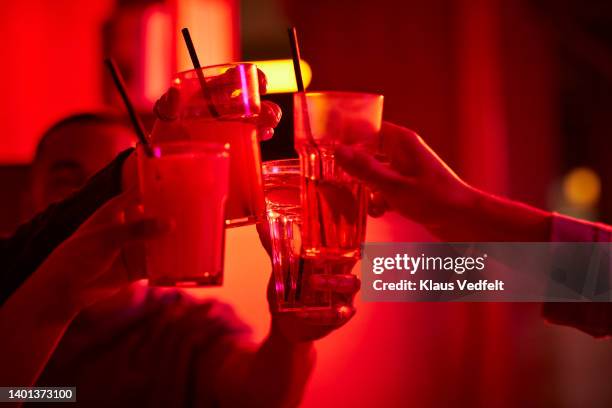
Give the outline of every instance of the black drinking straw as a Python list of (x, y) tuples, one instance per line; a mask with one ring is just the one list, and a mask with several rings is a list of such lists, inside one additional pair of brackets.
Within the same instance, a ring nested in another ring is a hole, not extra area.
[(142, 145), (145, 152), (148, 157), (153, 157), (153, 152), (143, 124), (140, 118), (137, 114), (127, 92), (124, 80), (113, 58), (107, 58), (104, 62), (108, 69), (113, 79), (115, 85), (121, 97), (137, 136)]
[(206, 100), (208, 109), (210, 113), (214, 118), (218, 118), (220, 116), (213, 103), (206, 82), (194, 45), (189, 32), (188, 28), (183, 28), (181, 31), (191, 59), (193, 65), (205, 100)]
[[(307, 101), (301, 72), (300, 61), (301, 58), (299, 44), (297, 37), (297, 31), (295, 27), (290, 27), (288, 32), (292, 54), (293, 65), (298, 92), (301, 96), (302, 100), (302, 108), (305, 125), (305, 133), (317, 155), (319, 159), (319, 176), (323, 177), (323, 168), (321, 160), (321, 155), (311, 130)], [(319, 226), (320, 224), (320, 236), (322, 245), (326, 247), (326, 241), (325, 226), (323, 219), (322, 208), (318, 193), (317, 191), (315, 197), (317, 207)], [(301, 296), (304, 262), (300, 256), (298, 275), (298, 280), (296, 284), (296, 299)], [(316, 179), (314, 181), (316, 188)]]
[(292, 27), (288, 29), (289, 38), (292, 54), (293, 64), (297, 86), (298, 92), (304, 92), (305, 90), (303, 83), (303, 78), (302, 78), (300, 62), (301, 58), (298, 40), (297, 39), (296, 27)]
[[(301, 95), (302, 99), (302, 105), (303, 115), (305, 118), (305, 131), (306, 135), (316, 152), (319, 153), (318, 148), (311, 131), (307, 102), (300, 65), (301, 55), (299, 45), (297, 38), (297, 32), (295, 27), (290, 27), (288, 31), (291, 49), (295, 77), (298, 91)], [(320, 165), (320, 172), (322, 176), (322, 168)]]

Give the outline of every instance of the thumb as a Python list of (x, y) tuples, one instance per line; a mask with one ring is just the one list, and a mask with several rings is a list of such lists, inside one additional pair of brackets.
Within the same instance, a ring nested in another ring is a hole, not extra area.
[(170, 222), (154, 218), (136, 218), (126, 220), (126, 215), (139, 201), (138, 193), (134, 191), (128, 191), (110, 200), (95, 212), (74, 234), (67, 242), (72, 246), (78, 247), (80, 251), (87, 251), (96, 257), (109, 255), (109, 252), (120, 249), (126, 243), (155, 237), (168, 231), (170, 227)]

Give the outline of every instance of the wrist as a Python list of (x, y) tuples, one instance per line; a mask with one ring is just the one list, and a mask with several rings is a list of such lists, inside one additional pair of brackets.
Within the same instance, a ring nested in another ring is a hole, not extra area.
[(289, 351), (308, 352), (314, 349), (314, 341), (301, 339), (294, 336), (288, 335), (285, 331), (281, 329), (281, 327), (273, 313), (270, 331), (268, 338), (268, 342), (276, 348)]
[(523, 203), (494, 195), (477, 189), (473, 189), (472, 208), (465, 211), (467, 220), (472, 226), (472, 240), (477, 241), (522, 242), (549, 242), (552, 222), (552, 213), (531, 206)]
[(432, 203), (439, 203), (439, 205), (432, 205), (429, 207), (432, 217), (425, 225), (430, 232), (437, 236), (440, 240), (448, 242), (458, 242), (474, 240), (472, 236), (472, 231), (479, 222), (479, 207), (486, 198), (481, 191), (467, 184), (460, 182), (456, 188), (450, 188), (444, 191), (444, 196), (429, 201)]
[[(28, 319), (40, 326), (51, 325), (66, 324), (73, 320), (82, 309), (71, 294), (72, 292), (68, 285), (64, 284), (61, 278), (50, 276), (43, 271), (30, 277), (18, 291), (9, 300), (20, 309), (23, 317), (26, 313), (29, 315)], [(32, 299), (37, 300), (32, 303)]]
[[(75, 261), (70, 256), (76, 252), (73, 238), (70, 238), (62, 244), (58, 254), (52, 255), (27, 282), (27, 289), (30, 298), (36, 298), (40, 300), (36, 303), (41, 306), (40, 315), (51, 314), (63, 320), (74, 317), (91, 304), (90, 300), (95, 291), (82, 276), (75, 276), (68, 272), (70, 268), (61, 267)], [(44, 310), (46, 308), (51, 310)]]

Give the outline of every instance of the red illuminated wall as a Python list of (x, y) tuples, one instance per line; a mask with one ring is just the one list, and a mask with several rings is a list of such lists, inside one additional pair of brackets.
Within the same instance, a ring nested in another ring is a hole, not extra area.
[[(524, 1), (387, 0), (379, 2), (312, 0), (284, 0), (290, 19), (300, 29), (303, 55), (313, 67), (312, 89), (347, 89), (385, 93), (385, 118), (418, 130), (426, 140), (470, 182), (544, 206), (547, 183), (556, 172), (555, 121), (556, 74), (548, 40)], [(609, 344), (592, 342), (588, 337), (542, 324), (538, 305), (429, 304), (365, 304), (357, 300), (358, 314), (349, 325), (318, 344), (319, 358), (303, 407), (491, 406), (532, 406), (544, 401), (556, 406), (576, 393), (609, 396), (610, 371), (596, 364), (610, 361)], [(3, 99), (0, 103), (0, 163), (29, 161), (40, 133), (53, 121), (66, 114), (100, 105), (101, 68), (100, 25), (109, 14), (113, 1), (0, 1), (0, 31), (5, 45), (0, 49)], [(223, 288), (197, 291), (203, 297), (219, 297), (234, 305), (260, 340), (266, 334), (269, 318), (264, 289), (269, 275), (269, 261), (259, 243), (254, 227), (228, 231), (226, 257), (226, 281)], [(433, 239), (417, 226), (390, 214), (381, 220), (369, 220), (368, 241), (423, 241)]]
[[(102, 95), (103, 76), (102, 25), (112, 14), (116, 2), (112, 0), (81, 1), (77, 0), (0, 1), (0, 34), (4, 40), (0, 52), (0, 74), (3, 79), (2, 92), (4, 97), (0, 104), (0, 163), (25, 163), (31, 160), (38, 139), (43, 131), (57, 119), (74, 112), (99, 108), (103, 102)], [(210, 64), (238, 59), (238, 24), (237, 2), (233, 0), (167, 0), (165, 9), (177, 17), (177, 27), (190, 26), (195, 43), (200, 49), (202, 60)], [(136, 45), (136, 49), (130, 48), (135, 39), (134, 32), (127, 30), (129, 34), (114, 47), (118, 59), (124, 58), (120, 51), (126, 47), (132, 55), (141, 55), (145, 61), (135, 61), (133, 66), (141, 71), (139, 79), (148, 74), (154, 82), (148, 85), (137, 82), (132, 90), (149, 93), (152, 86), (160, 93), (160, 75), (166, 76), (165, 83), (169, 83), (174, 66), (160, 73), (160, 66), (153, 69), (140, 64), (150, 60), (160, 65), (160, 60), (173, 60), (174, 49), (161, 53), (160, 47), (179, 47), (178, 66), (185, 70), (187, 62), (183, 44), (174, 42), (179, 37), (160, 39), (153, 33), (142, 33), (142, 38), (148, 38), (155, 42), (148, 48), (141, 44)], [(162, 19), (153, 19), (158, 31), (167, 29), (167, 24)], [(137, 103), (142, 99), (140, 95), (132, 95)]]
[(0, 1), (0, 35), (3, 39), (3, 45), (0, 49), (0, 72), (3, 98), (0, 104), (0, 162), (7, 163), (26, 162), (30, 160), (39, 137), (43, 130), (58, 118), (75, 111), (94, 108), (101, 104), (100, 79), (101, 71), (100, 26), (114, 2), (107, 0), (89, 2), (29, 0), (25, 1)]

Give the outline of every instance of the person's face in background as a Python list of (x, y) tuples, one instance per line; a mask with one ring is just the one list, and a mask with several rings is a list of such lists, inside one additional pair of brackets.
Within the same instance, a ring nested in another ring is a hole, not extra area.
[(89, 178), (115, 158), (118, 153), (134, 144), (134, 137), (131, 129), (120, 124), (108, 123), (110, 124), (81, 122), (69, 124), (53, 131), (46, 137), (44, 145), (38, 157), (33, 164), (32, 183), (32, 201), (34, 212), (42, 210), (52, 203), (63, 199), (76, 190), (82, 187)]

